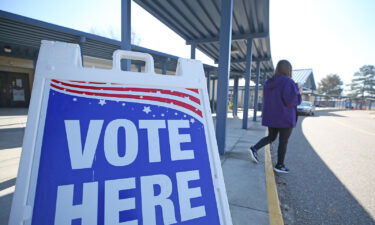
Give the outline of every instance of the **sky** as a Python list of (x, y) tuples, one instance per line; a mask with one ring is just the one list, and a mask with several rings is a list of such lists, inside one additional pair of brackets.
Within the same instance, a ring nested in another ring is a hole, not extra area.
[[(294, 69), (304, 69), (309, 68), (313, 69), (316, 84), (328, 74), (338, 74), (346, 85), (350, 82), (354, 74), (363, 65), (375, 65), (375, 0), (270, 0), (270, 29), (271, 53), (274, 64), (281, 59), (288, 59), (292, 64)], [(87, 32), (94, 32), (103, 36), (120, 38), (120, 0), (0, 0), (0, 9), (28, 17)], [(186, 58), (190, 58), (190, 46), (186, 45), (183, 39), (148, 13), (135, 3), (132, 3), (132, 28), (137, 37), (140, 46)], [(213, 64), (213, 61), (198, 50), (196, 58), (208, 64)]]

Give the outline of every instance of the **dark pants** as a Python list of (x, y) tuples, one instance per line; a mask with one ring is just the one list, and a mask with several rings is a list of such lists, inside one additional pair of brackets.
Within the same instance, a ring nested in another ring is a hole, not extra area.
[(257, 144), (252, 147), (257, 150), (268, 144), (269, 144), (274, 141), (277, 137), (278, 133), (280, 133), (279, 136), (278, 157), (277, 165), (283, 165), (287, 147), (289, 137), (290, 137), (293, 128), (274, 128), (268, 127), (268, 136), (261, 139)]

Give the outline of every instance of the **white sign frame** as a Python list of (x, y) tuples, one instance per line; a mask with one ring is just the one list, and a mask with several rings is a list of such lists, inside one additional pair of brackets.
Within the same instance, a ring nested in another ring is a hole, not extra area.
[[(113, 55), (113, 66), (112, 70), (92, 68), (84, 68), (82, 65), (80, 49), (78, 45), (68, 43), (48, 41), (42, 41), (36, 68), (35, 77), (24, 138), (22, 151), (16, 186), (16, 190), (13, 199), (9, 225), (31, 224), (31, 220), (34, 200), (41, 147), (41, 141), (43, 136), (44, 124), (48, 99), (48, 89), (47, 82), (53, 79), (86, 81), (88, 82), (123, 83), (136, 86), (152, 86), (172, 88), (194, 88), (200, 90), (200, 98), (202, 102), (203, 123), (205, 128), (206, 139), (212, 177), (220, 220), (222, 225), (231, 225), (232, 223), (223, 175), (215, 135), (203, 67), (201, 61), (180, 58), (178, 61), (177, 71), (175, 76), (155, 74), (154, 69), (153, 57), (149, 54), (119, 50), (115, 51)], [(123, 58), (146, 61), (145, 72), (133, 72), (121, 71), (120, 62)]]

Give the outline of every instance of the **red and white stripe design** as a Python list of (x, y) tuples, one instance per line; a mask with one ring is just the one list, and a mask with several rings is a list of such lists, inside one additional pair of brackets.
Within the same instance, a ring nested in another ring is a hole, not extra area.
[(113, 83), (90, 82), (76, 81), (71, 81), (51, 80), (50, 86), (56, 91), (72, 95), (83, 97), (88, 97), (92, 98), (113, 100), (117, 101), (119, 100), (150, 104), (161, 105), (173, 108), (180, 110), (189, 112), (196, 116), (197, 115), (202, 119), (202, 109), (201, 102), (199, 98), (199, 89), (166, 89), (154, 88), (132, 87), (123, 84)]

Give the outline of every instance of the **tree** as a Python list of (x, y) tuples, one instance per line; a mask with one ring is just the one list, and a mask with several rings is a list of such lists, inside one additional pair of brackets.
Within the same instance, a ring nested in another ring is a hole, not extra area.
[(341, 95), (343, 89), (342, 87), (343, 83), (340, 77), (336, 74), (329, 74), (318, 83), (318, 93), (322, 94), (331, 95)]
[(352, 79), (352, 83), (350, 84), (351, 90), (351, 95), (355, 97), (359, 97), (363, 98), (368, 97), (375, 97), (375, 66), (371, 65), (365, 65), (361, 67), (359, 71), (354, 74), (354, 78)]

